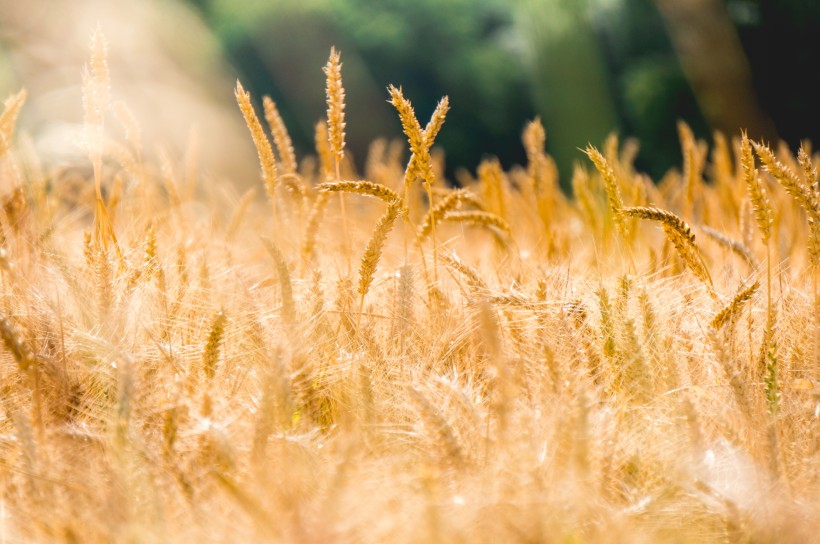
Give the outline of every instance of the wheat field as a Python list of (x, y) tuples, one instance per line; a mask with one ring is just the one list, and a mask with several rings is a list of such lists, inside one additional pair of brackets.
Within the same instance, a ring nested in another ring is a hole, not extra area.
[(243, 116), (260, 157), (259, 187), (239, 196), (230, 186), (202, 183), (194, 159), (145, 160), (138, 121), (111, 93), (104, 38), (97, 32), (83, 76), (86, 163), (45, 170), (31, 146), (13, 134), (26, 91), (8, 97), (0, 122), (0, 334), (0, 542), (810, 542), (820, 529), (820, 183), (809, 143), (797, 150), (717, 133), (711, 150), (680, 123), (683, 165), (655, 183), (633, 167), (639, 143), (611, 136), (602, 147), (579, 151), (570, 198), (561, 190), (539, 119), (527, 123), (522, 139), (528, 164), (507, 171), (490, 159), (454, 187), (445, 183), (442, 151), (434, 146), (450, 105), (444, 97), (429, 120), (419, 119), (398, 86), (385, 91), (408, 141), (373, 141), (363, 172), (357, 172), (345, 149), (346, 118), (341, 54), (333, 49), (327, 62), (327, 116), (316, 125), (316, 156), (297, 157), (275, 103), (236, 87), (237, 116)]

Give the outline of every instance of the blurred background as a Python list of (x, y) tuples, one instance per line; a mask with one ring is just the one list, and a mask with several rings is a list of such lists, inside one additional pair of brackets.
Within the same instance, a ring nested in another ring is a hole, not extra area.
[(548, 132), (547, 147), (556, 159), (564, 184), (587, 141), (599, 145), (610, 131), (641, 140), (638, 167), (656, 179), (681, 161), (675, 121), (686, 120), (699, 137), (709, 140), (716, 129), (734, 136), (743, 127), (755, 138), (784, 139), (794, 148), (802, 138), (820, 141), (820, 105), (814, 86), (820, 26), (820, 2), (813, 0), (74, 0), (0, 0), (0, 91), (6, 96), (24, 84), (31, 93), (22, 122), (40, 148), (57, 155), (82, 117), (79, 83), (89, 37), (98, 21), (110, 43), (114, 96), (127, 101), (143, 126), (147, 150), (161, 143), (182, 154), (194, 129), (198, 134), (204, 167), (214, 176), (253, 181), (257, 171), (252, 147), (233, 102), (233, 80), (238, 76), (257, 99), (268, 93), (278, 104), (300, 154), (312, 153), (314, 123), (325, 114), (323, 67), (332, 44), (342, 50), (344, 84), (347, 92), (348, 147), (359, 166), (364, 161), (369, 143), (378, 136), (401, 137), (399, 121), (387, 101), (386, 85), (401, 85), (424, 124), (441, 96), (449, 95), (453, 107), (437, 142), (446, 150), (448, 177), (460, 166), (472, 172), (483, 157), (497, 156), (505, 167), (525, 161), (519, 135), (526, 121), (540, 115)]

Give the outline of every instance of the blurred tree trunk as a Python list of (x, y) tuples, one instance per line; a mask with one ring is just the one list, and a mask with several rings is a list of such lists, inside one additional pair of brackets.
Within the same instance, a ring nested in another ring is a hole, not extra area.
[(691, 85), (702, 113), (712, 127), (729, 134), (735, 134), (741, 129), (749, 130), (750, 137), (776, 139), (776, 133), (772, 122), (761, 109), (752, 85), (750, 68), (734, 27), (724, 4), (719, 0), (655, 0), (664, 21), (686, 77)]

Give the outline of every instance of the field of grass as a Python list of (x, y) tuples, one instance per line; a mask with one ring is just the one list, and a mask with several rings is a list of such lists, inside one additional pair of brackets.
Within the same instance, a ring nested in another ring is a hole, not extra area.
[(539, 120), (528, 123), (522, 136), (529, 163), (506, 171), (489, 159), (454, 189), (443, 182), (442, 152), (433, 146), (449, 108), (443, 98), (429, 122), (418, 119), (399, 88), (387, 90), (408, 142), (374, 141), (363, 173), (355, 173), (344, 146), (345, 119), (340, 57), (333, 51), (327, 65), (328, 117), (316, 126), (317, 157), (295, 157), (273, 101), (258, 101), (237, 84), (237, 114), (245, 117), (262, 164), (259, 191), (237, 195), (231, 187), (201, 183), (195, 158), (144, 161), (138, 121), (110, 96), (104, 41), (96, 34), (84, 78), (86, 163), (45, 170), (27, 142), (12, 135), (25, 92), (10, 97), (0, 118), (0, 542), (811, 542), (820, 530), (820, 186), (809, 144), (798, 151), (718, 134), (711, 151), (681, 123), (682, 167), (655, 183), (631, 166), (639, 144), (611, 137), (601, 150), (588, 146), (572, 176), (573, 198), (562, 193)]

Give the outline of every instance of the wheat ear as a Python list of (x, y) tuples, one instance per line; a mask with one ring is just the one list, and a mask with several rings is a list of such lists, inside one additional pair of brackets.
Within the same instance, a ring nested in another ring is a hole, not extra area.
[(705, 225), (701, 225), (699, 229), (717, 243), (722, 246), (731, 251), (740, 257), (753, 269), (758, 265), (752, 253), (751, 249), (746, 246), (743, 242), (732, 238), (721, 232)]
[(216, 368), (218, 362), (220, 347), (224, 338), (224, 330), (227, 319), (224, 311), (220, 310), (215, 315), (212, 321), (205, 347), (203, 351), (203, 370), (206, 376), (210, 380), (215, 376)]
[(293, 296), (290, 275), (286, 260), (276, 245), (269, 238), (262, 238), (263, 243), (276, 264), (277, 274), (279, 278), (282, 298), (282, 317), (284, 322), (288, 325), (293, 325), (295, 320), (295, 304)]
[(546, 141), (546, 132), (538, 116), (526, 125), (522, 135), (522, 140), (527, 157), (527, 165), (528, 174), (533, 184), (536, 194), (540, 194), (543, 189), (541, 186), (543, 179), (540, 173), (543, 168), (545, 157), (544, 149)]
[[(449, 107), (449, 100), (446, 96), (441, 99), (427, 125), (423, 130), (416, 116), (411, 103), (404, 96), (400, 88), (390, 85), (388, 91), (391, 97), (390, 103), (394, 106), (399, 115), (403, 130), (408, 139), (411, 155), (405, 172), (403, 198), (404, 206), (408, 205), (410, 185), (417, 177), (421, 177), (428, 197), (428, 209), (434, 209), (434, 203), (432, 187), (435, 181), (430, 150), (445, 120)], [(431, 236), (433, 248), (433, 280), (437, 283), (437, 242), (435, 234), (435, 223), (431, 227)]]
[(319, 185), (318, 189), (323, 192), (343, 192), (360, 194), (377, 198), (385, 202), (390, 203), (400, 199), (399, 195), (384, 185), (364, 180), (346, 181), (326, 182)]
[(345, 92), (342, 84), (340, 54), (333, 46), (328, 61), (323, 70), (326, 76), (327, 123), (330, 148), (335, 160), (337, 171), (344, 156), (345, 138)]
[(333, 159), (329, 143), (328, 129), (326, 121), (321, 120), (316, 123), (314, 130), (314, 144), (317, 156), (319, 160), (320, 180), (328, 180), (332, 179), (334, 172)]
[(296, 157), (291, 138), (278, 110), (276, 103), (268, 96), (263, 96), (263, 107), (266, 121), (272, 133), (279, 156), (284, 174), (295, 174), (297, 167)]
[(771, 228), (773, 221), (773, 213), (772, 206), (765, 188), (761, 182), (757, 171), (752, 153), (752, 145), (745, 132), (742, 134), (741, 147), (741, 155), (740, 160), (743, 173), (743, 178), (747, 188), (756, 222), (761, 233), (763, 243), (767, 245), (771, 235)]
[(818, 197), (813, 193), (812, 189), (789, 168), (777, 159), (772, 151), (767, 145), (755, 142), (751, 142), (757, 154), (767, 171), (772, 174), (775, 178), (806, 212), (809, 218), (816, 223), (820, 222), (820, 206), (818, 206)]
[(27, 375), (29, 380), (33, 398), (33, 419), (41, 438), (44, 438), (45, 428), (43, 424), (42, 397), (40, 388), (39, 369), (37, 363), (36, 356), (20, 331), (6, 316), (0, 316), (0, 335), (6, 348), (10, 351), (17, 364), (20, 371)]
[(363, 310), (365, 296), (369, 292), (379, 260), (380, 260), (387, 237), (393, 227), (398, 216), (402, 213), (403, 207), (401, 201), (397, 200), (389, 204), (386, 212), (378, 221), (376, 225), (362, 257), (359, 273), (359, 281), (358, 292), (361, 296), (360, 307), (360, 317)]
[[(809, 227), (808, 253), (812, 270), (812, 277), (814, 300), (815, 327), (814, 350), (815, 369), (820, 369), (820, 276), (820, 223), (809, 217)], [(798, 161), (809, 184), (809, 191), (816, 203), (820, 201), (820, 179), (805, 146), (802, 142), (798, 152)]]
[(469, 191), (462, 189), (449, 191), (446, 196), (437, 203), (435, 207), (431, 208), (425, 216), (418, 230), (418, 237), (422, 240), (431, 234), (434, 224), (439, 222), (447, 213), (457, 208), (463, 203), (468, 202), (480, 208), (481, 205), (477, 198)]
[(683, 172), (682, 174), (685, 186), (684, 215), (691, 216), (694, 204), (694, 198), (700, 183), (700, 175), (698, 146), (691, 128), (683, 121), (679, 121), (677, 126), (683, 158)]
[(442, 220), (453, 222), (460, 222), (489, 227), (493, 227), (507, 234), (511, 234), (511, 229), (509, 224), (504, 219), (497, 215), (487, 212), (479, 210), (470, 210), (466, 211), (449, 211), (443, 215)]
[(455, 253), (452, 254), (442, 253), (440, 256), (446, 265), (458, 272), (466, 279), (468, 284), (473, 290), (488, 291), (488, 288), (486, 284), (474, 268), (462, 262)]
[(728, 322), (734, 321), (745, 304), (749, 301), (760, 286), (759, 282), (756, 282), (751, 285), (740, 290), (736, 293), (731, 302), (724, 307), (716, 314), (711, 323), (712, 327), (717, 330), (721, 329)]
[(662, 209), (650, 207), (628, 207), (621, 210), (622, 215), (657, 221), (662, 226), (668, 240), (672, 243), (679, 255), (692, 271), (694, 275), (706, 284), (712, 296), (715, 296), (712, 280), (708, 270), (701, 257), (695, 241), (695, 236), (688, 224), (682, 219), (673, 213)]
[(761, 238), (766, 248), (767, 281), (766, 285), (767, 307), (767, 325), (774, 319), (773, 311), (772, 288), (771, 251), (770, 240), (774, 214), (767, 192), (760, 179), (758, 171), (755, 167), (754, 157), (752, 153), (752, 144), (744, 130), (741, 137), (740, 158), (741, 168), (756, 222), (761, 234)]
[(7, 98), (4, 103), (4, 109), (2, 115), (0, 115), (0, 158), (4, 155), (11, 146), (17, 119), (24, 103), (26, 99), (27, 93), (24, 88), (17, 93)]
[(604, 181), (604, 185), (607, 196), (610, 209), (616, 229), (621, 236), (625, 239), (627, 238), (627, 226), (620, 212), (623, 207), (623, 202), (619, 186), (614, 171), (605, 158), (595, 147), (590, 144), (584, 151), (593, 163), (601, 175)]
[(255, 145), (261, 166), (263, 178), (267, 194), (273, 207), (274, 214), (276, 211), (276, 201), (275, 192), (279, 181), (276, 162), (270, 142), (261, 125), (251, 101), (250, 93), (246, 92), (241, 83), (237, 80), (235, 91), (236, 99), (252, 138)]
[[(334, 163), (335, 180), (339, 181), (341, 177), (341, 163), (344, 157), (345, 137), (345, 91), (342, 83), (341, 70), (342, 66), (339, 52), (332, 46), (328, 61), (323, 69), (326, 76), (327, 129), (329, 149)], [(349, 268), (350, 248), (350, 241), (344, 195), (340, 193), (339, 198), (344, 237), (344, 251), (347, 258)]]

